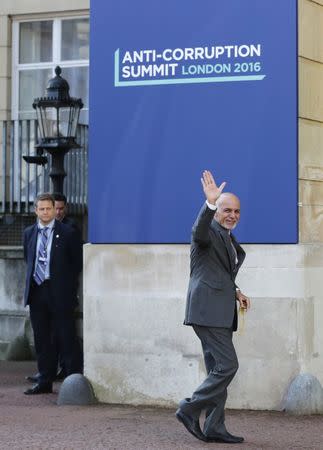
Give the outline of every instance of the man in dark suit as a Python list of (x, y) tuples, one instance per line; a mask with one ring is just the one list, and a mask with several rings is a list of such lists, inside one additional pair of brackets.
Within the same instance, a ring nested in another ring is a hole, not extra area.
[[(54, 193), (53, 195), (55, 202), (55, 216), (56, 220), (69, 226), (79, 235), (79, 239), (81, 239), (81, 232), (78, 226), (74, 220), (67, 216), (68, 211), (67, 200), (66, 196), (61, 193)], [(53, 335), (53, 343), (56, 349), (56, 357), (58, 369), (55, 378), (56, 381), (62, 381), (67, 376), (66, 372), (63, 359), (59, 353), (59, 348), (57, 340)], [(24, 377), (30, 382), (37, 383), (40, 375), (38, 372), (34, 375)], [(79, 345), (78, 352), (80, 360), (80, 367), (84, 366), (83, 365), (83, 353)]]
[(38, 218), (37, 223), (27, 228), (24, 232), (24, 255), (27, 266), (25, 294), (25, 305), (29, 304), (31, 322), (33, 330), (39, 375), (37, 383), (30, 389), (26, 390), (24, 394), (29, 395), (52, 392), (52, 383), (56, 375), (57, 365), (53, 340), (53, 335), (56, 336), (65, 366), (67, 375), (81, 371), (80, 363), (77, 350), (77, 341), (73, 313), (77, 303), (76, 293), (78, 276), (82, 268), (82, 246), (78, 234), (70, 227), (55, 220), (54, 197), (50, 194), (42, 194), (35, 199), (35, 212)]
[(55, 216), (57, 220), (65, 224), (70, 226), (77, 232), (81, 234), (80, 230), (76, 222), (67, 215), (68, 214), (68, 210), (67, 199), (65, 195), (60, 193), (54, 193), (53, 195), (55, 202)]
[[(183, 399), (180, 403), (176, 415), (179, 421), (183, 423), (187, 430), (197, 438), (207, 442), (239, 443), (243, 442), (243, 438), (230, 434), (226, 429), (224, 421), (224, 411), (227, 394), (227, 387), (232, 380), (238, 368), (238, 362), (232, 340), (232, 332), (237, 329), (237, 300), (243, 309), (249, 308), (251, 302), (239, 289), (234, 282), (239, 269), (245, 257), (245, 253), (235, 239), (231, 232), (237, 224), (240, 218), (240, 203), (238, 198), (233, 194), (222, 192), (226, 183), (217, 186), (212, 175), (209, 171), (204, 171), (201, 180), (206, 198), (206, 202), (202, 208), (193, 227), (191, 249), (191, 270), (184, 324), (193, 326), (195, 332), (201, 341), (207, 373), (206, 379), (195, 391), (190, 398)], [(198, 422), (203, 410), (207, 411), (203, 433)]]

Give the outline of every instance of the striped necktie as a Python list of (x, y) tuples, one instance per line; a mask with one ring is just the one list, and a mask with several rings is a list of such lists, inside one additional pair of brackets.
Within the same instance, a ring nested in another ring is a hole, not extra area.
[(49, 228), (47, 227), (43, 227), (45, 228), (39, 230), (40, 234), (41, 233), (38, 253), (37, 257), (37, 261), (34, 275), (34, 279), (37, 284), (38, 285), (40, 285), (44, 282), (45, 278), (45, 273), (47, 261), (47, 248), (48, 236), (47, 232)]

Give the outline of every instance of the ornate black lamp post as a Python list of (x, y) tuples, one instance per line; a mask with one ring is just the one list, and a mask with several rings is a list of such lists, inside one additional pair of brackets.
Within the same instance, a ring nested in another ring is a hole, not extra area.
[(61, 77), (61, 69), (58, 65), (55, 70), (56, 76), (49, 80), (46, 90), (46, 97), (38, 98), (34, 100), (33, 107), (36, 111), (40, 134), (40, 139), (35, 147), (37, 156), (28, 156), (23, 158), (29, 163), (46, 164), (47, 158), (42, 155), (44, 150), (52, 155), (51, 162), (51, 170), (49, 174), (52, 180), (54, 192), (63, 193), (63, 182), (66, 175), (64, 167), (64, 162), (65, 154), (71, 149), (80, 147), (75, 140), (80, 111), (83, 106), (82, 100), (75, 98), (69, 96), (69, 85), (66, 80)]

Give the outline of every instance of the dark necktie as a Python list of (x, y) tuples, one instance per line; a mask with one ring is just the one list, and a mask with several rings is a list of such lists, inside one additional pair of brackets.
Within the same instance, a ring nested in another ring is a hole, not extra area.
[(233, 243), (232, 237), (230, 232), (229, 234), (229, 238), (231, 246), (231, 254), (233, 255), (234, 267), (235, 269), (238, 263), (238, 258), (237, 251)]
[(38, 231), (41, 233), (39, 248), (37, 258), (36, 266), (34, 275), (34, 279), (37, 284), (40, 285), (44, 282), (45, 278), (45, 273), (47, 261), (47, 247), (48, 237), (47, 230), (48, 232), (48, 227), (44, 227), (43, 229)]

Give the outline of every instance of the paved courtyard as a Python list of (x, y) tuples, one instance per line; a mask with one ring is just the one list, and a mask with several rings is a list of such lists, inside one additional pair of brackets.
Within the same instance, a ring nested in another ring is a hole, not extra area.
[(128, 449), (145, 450), (187, 450), (191, 449), (258, 450), (276, 449), (293, 450), (301, 449), (306, 450), (323, 450), (323, 416), (291, 416), (278, 412), (256, 411), (227, 411), (227, 427), (231, 432), (245, 437), (246, 443), (233, 445), (200, 442), (190, 435), (174, 417), (175, 410), (155, 408), (112, 405), (101, 405), (83, 407), (77, 406), (56, 406), (59, 383), (55, 384), (54, 393), (30, 397), (23, 394), (23, 390), (28, 386), (23, 377), (36, 371), (35, 362), (8, 362), (0, 361), (0, 450), (20, 450), (24, 449), (37, 450), (57, 449), (64, 450)]

